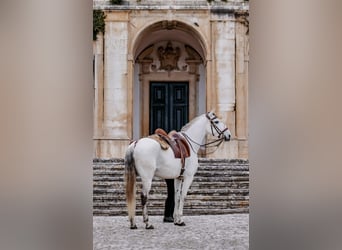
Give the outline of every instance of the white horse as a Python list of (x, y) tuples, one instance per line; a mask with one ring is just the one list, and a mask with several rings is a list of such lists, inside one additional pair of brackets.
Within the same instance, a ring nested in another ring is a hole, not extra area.
[(136, 189), (136, 173), (141, 177), (142, 185), (141, 198), (143, 210), (143, 220), (146, 225), (146, 229), (153, 229), (153, 226), (148, 222), (147, 201), (151, 186), (153, 177), (156, 176), (166, 179), (175, 179), (175, 198), (174, 221), (174, 225), (184, 226), (183, 215), (183, 210), (184, 200), (198, 168), (198, 160), (197, 153), (200, 147), (208, 144), (200, 145), (205, 138), (206, 134), (211, 134), (219, 138), (217, 141), (221, 142), (230, 140), (231, 134), (227, 127), (219, 120), (213, 112), (209, 112), (195, 118), (183, 127), (179, 133), (187, 140), (192, 151), (189, 157), (185, 159), (183, 178), (179, 178), (182, 166), (181, 159), (175, 158), (172, 149), (163, 150), (160, 145), (156, 140), (149, 138), (143, 138), (134, 143), (130, 144), (126, 152), (125, 159), (125, 175), (126, 195), (130, 228), (135, 230), (137, 227), (135, 221), (136, 197), (135, 199)]

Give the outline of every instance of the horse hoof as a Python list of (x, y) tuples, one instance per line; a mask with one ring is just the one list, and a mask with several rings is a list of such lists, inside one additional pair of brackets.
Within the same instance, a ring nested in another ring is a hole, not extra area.
[(131, 226), (130, 229), (137, 229), (137, 226), (135, 225), (133, 226)]
[(184, 226), (187, 225), (183, 222), (179, 223), (174, 223), (174, 225), (180, 226)]
[(153, 225), (146, 225), (146, 229), (154, 229)]

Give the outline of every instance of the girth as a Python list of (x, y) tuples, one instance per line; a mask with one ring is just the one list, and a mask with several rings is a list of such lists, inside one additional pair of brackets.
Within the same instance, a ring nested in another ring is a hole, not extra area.
[(165, 142), (170, 146), (174, 153), (175, 158), (180, 158), (182, 166), (180, 176), (177, 178), (182, 178), (185, 168), (185, 158), (189, 157), (190, 155), (190, 148), (188, 143), (184, 137), (176, 131), (171, 131), (168, 135), (163, 129), (159, 128), (155, 130), (155, 134), (150, 136), (150, 138), (157, 140), (160, 144), (162, 149), (166, 150), (169, 147), (165, 147)]

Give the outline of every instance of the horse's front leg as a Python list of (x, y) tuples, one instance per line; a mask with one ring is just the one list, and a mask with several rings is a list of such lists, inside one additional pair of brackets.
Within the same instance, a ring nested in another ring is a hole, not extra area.
[(183, 181), (179, 180), (180, 179), (176, 179), (174, 180), (175, 194), (175, 204), (173, 217), (174, 219), (174, 224), (179, 223), (180, 219), (180, 210), (179, 212), (180, 204), (180, 198), (181, 194), (182, 184)]
[(153, 225), (149, 223), (148, 212), (147, 207), (148, 195), (151, 188), (151, 181), (143, 180), (142, 181), (142, 185), (143, 183), (141, 195), (142, 208), (143, 220), (146, 225), (146, 229), (154, 229)]
[(174, 220), (174, 224), (180, 226), (185, 226), (185, 224), (183, 220), (183, 213), (184, 201), (188, 191), (193, 179), (193, 177), (186, 176), (183, 180), (176, 179), (175, 182), (175, 186), (176, 190), (175, 195), (175, 203)]

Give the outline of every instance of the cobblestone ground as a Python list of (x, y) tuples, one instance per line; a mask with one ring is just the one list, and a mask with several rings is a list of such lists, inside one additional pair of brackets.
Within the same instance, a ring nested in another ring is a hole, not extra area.
[(129, 229), (128, 217), (119, 217), (115, 216), (111, 217), (93, 217), (93, 238), (94, 250), (107, 249), (194, 249), (213, 249), (217, 250), (222, 249), (244, 250), (249, 248), (249, 214), (229, 214), (227, 215), (184, 216), (185, 227), (174, 226), (173, 223), (162, 223), (162, 216), (150, 216), (150, 222), (154, 225), (155, 229), (151, 230), (146, 230), (142, 221), (142, 216), (136, 218), (138, 229), (134, 230)]

